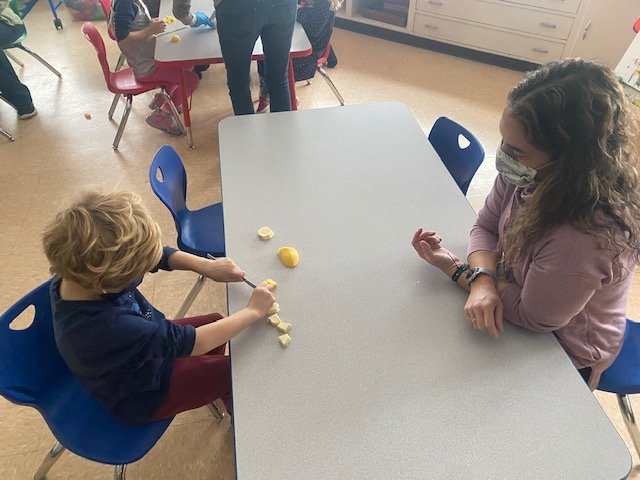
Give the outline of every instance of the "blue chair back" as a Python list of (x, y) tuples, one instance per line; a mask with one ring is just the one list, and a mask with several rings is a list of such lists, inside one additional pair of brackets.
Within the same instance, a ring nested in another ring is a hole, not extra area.
[[(472, 133), (462, 126), (449, 118), (443, 116), (437, 119), (430, 132), (428, 138), (435, 150), (463, 193), (466, 194), (474, 175), (483, 161), (485, 153), (481, 143)], [(461, 147), (461, 140), (469, 144)]]
[(214, 204), (195, 211), (189, 210), (186, 205), (187, 185), (187, 179), (184, 166), (177, 152), (170, 145), (163, 145), (153, 157), (149, 172), (150, 187), (170, 212), (174, 220), (178, 236), (177, 242), (180, 249), (196, 255), (203, 256), (210, 254), (216, 257), (225, 256), (223, 212), (221, 203)]
[(626, 327), (622, 349), (614, 362), (602, 375), (597, 389), (621, 395), (636, 394), (640, 393), (640, 323), (627, 319)]
[[(26, 295), (0, 316), (0, 394), (13, 403), (34, 407), (40, 412), (56, 439), (67, 449), (85, 458), (102, 463), (120, 465), (131, 463), (139, 459), (150, 450), (171, 423), (172, 419), (155, 422), (140, 426), (126, 425), (117, 420), (105, 409), (97, 398), (86, 390), (67, 366), (56, 347), (53, 329), (51, 301), (49, 291), (51, 279)], [(10, 327), (11, 323), (32, 305), (35, 309), (33, 321), (27, 328), (15, 330)]]

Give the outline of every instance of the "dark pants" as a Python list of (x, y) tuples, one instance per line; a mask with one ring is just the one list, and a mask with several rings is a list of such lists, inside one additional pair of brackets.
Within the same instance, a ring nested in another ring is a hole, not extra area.
[[(232, 414), (230, 365), (230, 357), (224, 355), (225, 344), (203, 355), (184, 357), (176, 359), (170, 381), (168, 396), (153, 416), (154, 420), (172, 417), (178, 413), (206, 405), (221, 397), (228, 412)], [(216, 313), (207, 315), (174, 320), (174, 322), (184, 325), (188, 324), (197, 327), (217, 321), (223, 317)]]
[(33, 109), (33, 101), (28, 87), (20, 82), (12, 66), (3, 50), (0, 50), (0, 95), (16, 108), (19, 115), (31, 112)]
[(227, 72), (227, 82), (235, 115), (250, 114), (254, 113), (250, 87), (250, 74), (251, 56), (257, 37), (261, 37), (264, 51), (265, 75), (270, 95), (270, 110), (274, 112), (291, 110), (291, 105), (287, 73), (292, 34), (295, 23), (297, 4), (296, 0), (224, 0), (216, 7), (216, 14), (219, 38)]

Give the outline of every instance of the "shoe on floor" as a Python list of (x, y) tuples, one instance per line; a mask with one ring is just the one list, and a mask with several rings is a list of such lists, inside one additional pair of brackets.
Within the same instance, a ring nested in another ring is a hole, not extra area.
[(175, 119), (170, 112), (166, 112), (160, 109), (156, 109), (154, 112), (149, 115), (146, 119), (146, 123), (153, 127), (163, 131), (170, 134), (178, 136), (182, 135), (182, 131), (180, 127)]
[(23, 113), (19, 113), (18, 115), (19, 119), (24, 120), (34, 117), (37, 113), (37, 109), (33, 106), (32, 105), (32, 110), (29, 110)]
[(156, 93), (151, 103), (148, 105), (149, 109), (154, 110), (161, 108), (165, 102), (164, 96), (160, 93)]
[(266, 111), (269, 106), (270, 99), (268, 95), (264, 95), (266, 96), (260, 96), (259, 98), (259, 102), (257, 108), (256, 113), (262, 113), (266, 112)]

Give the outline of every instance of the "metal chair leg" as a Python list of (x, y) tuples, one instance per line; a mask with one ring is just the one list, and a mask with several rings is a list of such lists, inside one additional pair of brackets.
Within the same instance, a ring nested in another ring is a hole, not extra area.
[(114, 471), (114, 480), (125, 480), (126, 478), (126, 466), (128, 465), (116, 465)]
[(1, 127), (0, 128), (0, 134), (4, 136), (10, 140), (11, 141), (15, 141), (15, 138), (8, 132)]
[(117, 104), (121, 96), (121, 94), (115, 94), (110, 109), (109, 108), (108, 118), (111, 119), (113, 118), (113, 115), (117, 106)]
[(317, 66), (316, 69), (321, 75), (330, 87), (342, 106), (346, 105), (343, 98), (328, 75), (322, 67)]
[(203, 286), (206, 278), (202, 275), (199, 275), (194, 285), (176, 314), (175, 318), (184, 318), (187, 312), (193, 303)]
[(119, 71), (122, 67), (124, 65), (125, 57), (123, 53), (120, 53), (119, 57), (116, 64), (114, 71)]
[[(170, 96), (163, 87), (161, 92), (165, 100), (169, 106), (171, 111), (172, 115), (177, 122), (181, 129), (183, 135), (187, 132), (182, 118)], [(188, 108), (188, 106), (183, 105), (182, 108)], [(182, 317), (177, 317), (180, 318)]]
[(22, 44), (18, 44), (17, 47), (24, 51), (28, 53), (36, 59), (47, 68), (57, 76), (60, 78), (62, 77), (61, 73), (57, 70), (41, 57), (36, 53), (27, 47), (26, 47)]
[(218, 400), (215, 400), (207, 405), (207, 406), (215, 419), (219, 424), (224, 418), (226, 413), (225, 414), (225, 409), (220, 407), (218, 404)]
[(61, 454), (65, 451), (65, 446), (64, 448), (57, 440), (56, 442), (43, 461), (38, 470), (34, 475), (34, 480), (44, 480), (48, 472), (53, 465), (59, 458)]
[(24, 63), (23, 63), (8, 50), (6, 50), (4, 51), (8, 58), (9, 58), (15, 63), (22, 68), (24, 68)]
[(640, 431), (636, 422), (629, 397), (628, 395), (617, 395), (618, 404), (623, 416), (624, 422), (631, 437), (637, 452), (640, 456)]
[(132, 104), (132, 96), (127, 96), (127, 99), (124, 112), (117, 131), (116, 136), (113, 143), (113, 149), (116, 150), (118, 149), (119, 143), (123, 133), (129, 115), (131, 110)]

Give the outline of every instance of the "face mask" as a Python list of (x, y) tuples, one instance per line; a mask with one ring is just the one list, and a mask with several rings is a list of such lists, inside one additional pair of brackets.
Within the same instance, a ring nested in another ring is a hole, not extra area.
[(536, 169), (524, 165), (505, 153), (501, 148), (498, 148), (496, 154), (496, 170), (503, 175), (508, 182), (518, 187), (527, 187), (535, 184), (535, 177), (537, 173)]

